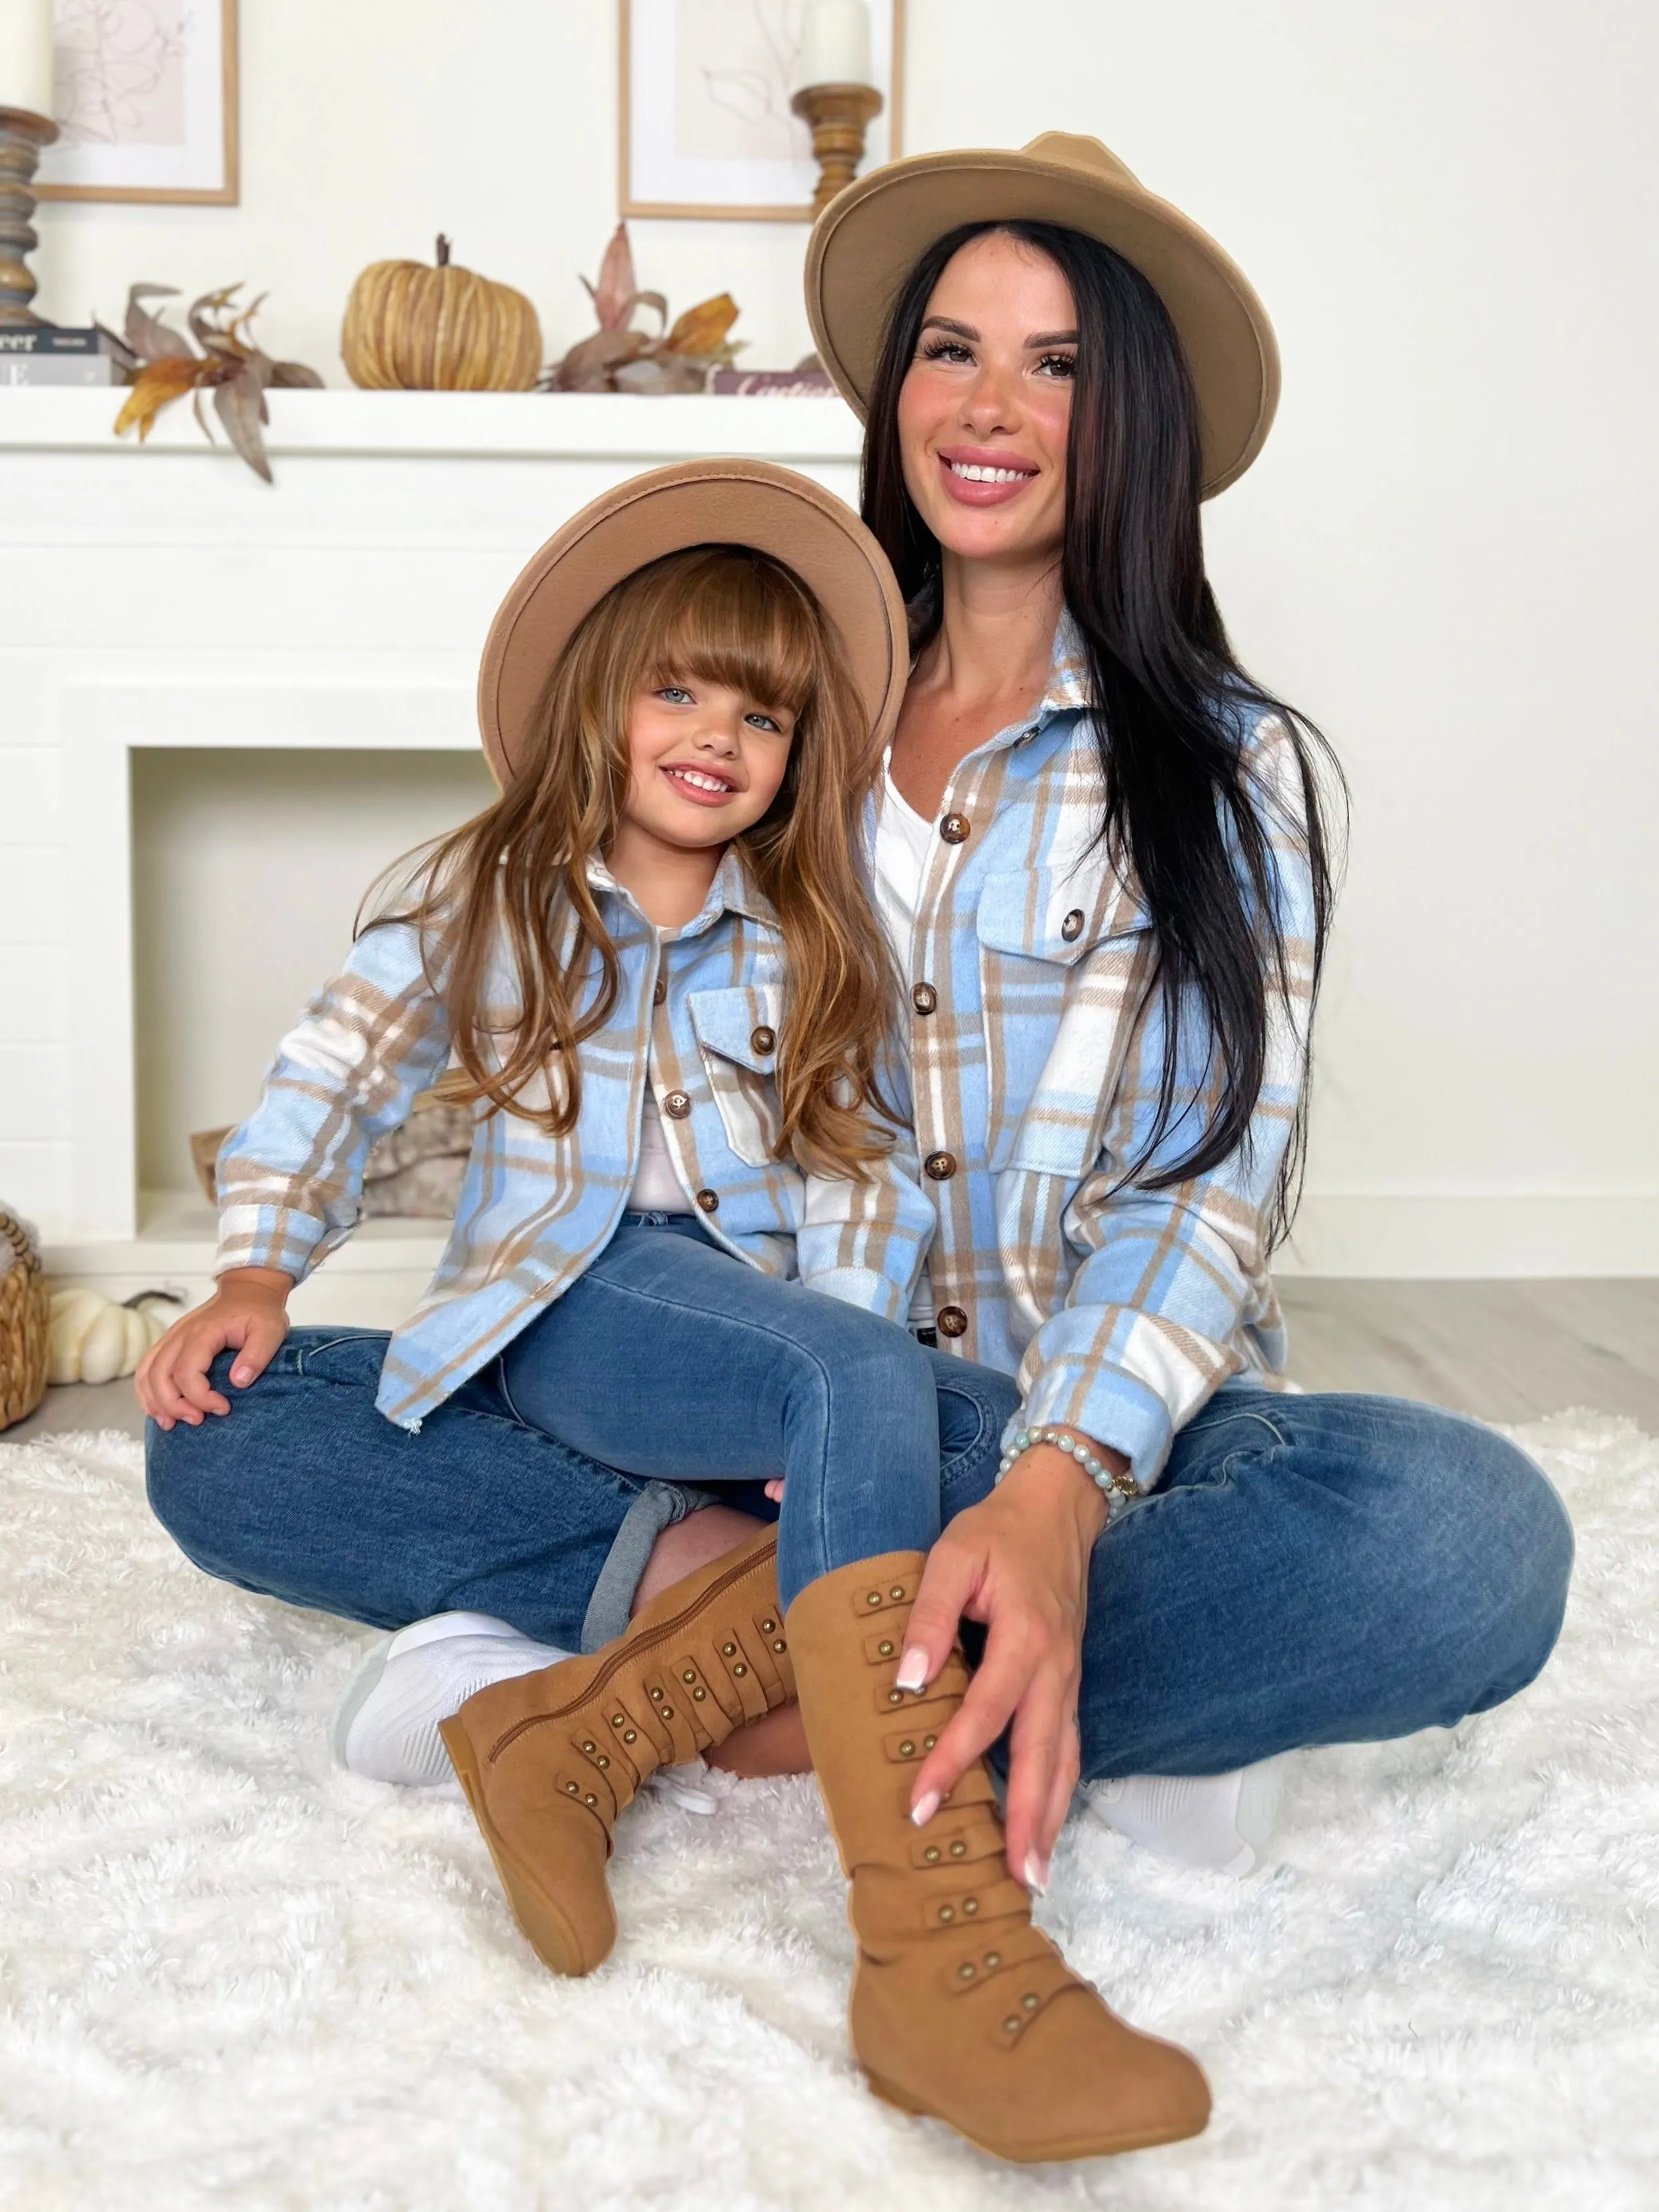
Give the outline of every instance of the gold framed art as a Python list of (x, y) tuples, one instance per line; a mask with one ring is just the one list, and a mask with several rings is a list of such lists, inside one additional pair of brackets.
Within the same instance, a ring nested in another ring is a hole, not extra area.
[[(790, 111), (793, 68), (807, 0), (619, 0), (619, 210), (623, 217), (811, 222), (817, 172), (809, 126)], [(902, 151), (904, 0), (868, 0), (872, 27), (872, 79), (884, 97), (882, 112), (868, 127), (864, 168), (879, 166)]]
[(239, 94), (237, 0), (55, 0), (55, 113), (60, 137), (42, 153), (34, 191), (41, 201), (90, 201), (231, 205), (239, 197)]

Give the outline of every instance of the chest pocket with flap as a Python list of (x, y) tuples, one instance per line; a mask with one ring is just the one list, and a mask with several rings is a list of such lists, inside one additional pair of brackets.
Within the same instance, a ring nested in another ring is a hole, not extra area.
[(1146, 976), (1150, 921), (1134, 892), (1103, 850), (1086, 854), (1073, 865), (992, 874), (982, 885), (976, 909), (989, 1107), (989, 1156), (994, 1163), (1079, 1179), (1094, 1166)]
[(774, 1074), (782, 1006), (781, 986), (757, 985), (691, 991), (686, 1000), (704, 1067), (732, 1152), (747, 1164), (759, 1168), (775, 1164), (774, 1152), (782, 1122)]

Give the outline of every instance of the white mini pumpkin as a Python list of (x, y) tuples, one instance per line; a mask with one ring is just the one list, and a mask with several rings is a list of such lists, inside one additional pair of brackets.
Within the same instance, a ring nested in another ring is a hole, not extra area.
[(165, 1333), (173, 1317), (172, 1312), (118, 1304), (88, 1288), (59, 1290), (51, 1295), (48, 1344), (48, 1379), (52, 1385), (74, 1382), (100, 1383), (132, 1374), (145, 1352)]

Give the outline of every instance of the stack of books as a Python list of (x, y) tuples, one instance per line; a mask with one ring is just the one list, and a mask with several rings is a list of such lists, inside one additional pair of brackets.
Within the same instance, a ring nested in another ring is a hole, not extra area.
[(139, 363), (113, 334), (96, 327), (74, 328), (40, 325), (19, 328), (0, 326), (0, 387), (20, 385), (89, 386), (108, 386), (129, 382)]

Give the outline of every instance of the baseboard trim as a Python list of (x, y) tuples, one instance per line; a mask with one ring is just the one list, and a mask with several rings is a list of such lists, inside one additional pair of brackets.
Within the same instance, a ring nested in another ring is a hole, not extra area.
[(1275, 1255), (1275, 1272), (1288, 1276), (1423, 1279), (1659, 1276), (1659, 1194), (1336, 1194), (1310, 1192), (1304, 1197), (1291, 1241)]

